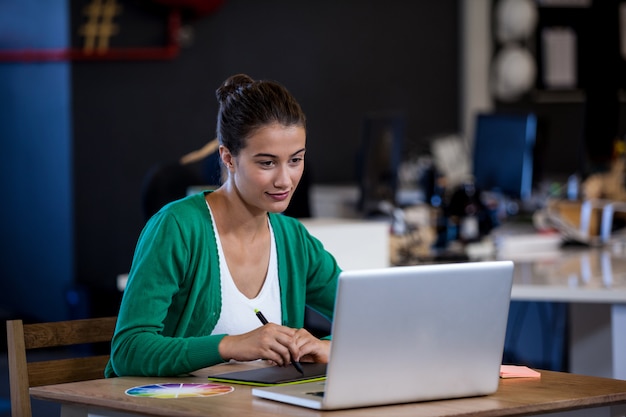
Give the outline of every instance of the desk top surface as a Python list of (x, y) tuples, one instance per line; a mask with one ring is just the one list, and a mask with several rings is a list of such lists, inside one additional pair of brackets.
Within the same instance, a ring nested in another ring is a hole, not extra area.
[(513, 260), (515, 264), (515, 273), (512, 294), (512, 299), (517, 300), (555, 301), (593, 303), (626, 303), (626, 253), (620, 250), (602, 249), (570, 249), (526, 258), (507, 258)]
[(149, 377), (126, 377), (96, 380), (31, 388), (31, 396), (39, 399), (131, 413), (145, 414), (159, 416), (231, 416), (253, 415), (257, 417), (273, 417), (282, 415), (317, 416), (329, 413), (336, 417), (349, 416), (427, 416), (431, 417), (488, 415), (493, 416), (511, 416), (537, 414), (578, 408), (597, 407), (626, 403), (626, 381), (546, 371), (541, 371), (541, 378), (523, 378), (501, 379), (498, 391), (489, 396), (365, 408), (327, 412), (313, 410), (252, 397), (248, 386), (234, 385), (235, 389), (230, 393), (211, 397), (168, 399), (134, 397), (124, 394), (127, 389), (143, 385), (172, 382), (181, 383), (208, 383), (204, 376), (194, 376), (177, 378)]

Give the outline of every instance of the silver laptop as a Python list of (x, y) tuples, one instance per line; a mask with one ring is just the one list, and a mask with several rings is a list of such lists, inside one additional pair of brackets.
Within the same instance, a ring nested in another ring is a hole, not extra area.
[(378, 269), (344, 271), (339, 278), (332, 333), (331, 353), (325, 381), (251, 389), (254, 396), (315, 409), (328, 410), (486, 395), (497, 391), (505, 337), (513, 276), (513, 264), (510, 260), (394, 267)]

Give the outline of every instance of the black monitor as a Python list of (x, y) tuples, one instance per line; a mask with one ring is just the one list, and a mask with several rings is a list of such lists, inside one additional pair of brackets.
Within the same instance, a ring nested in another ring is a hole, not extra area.
[(358, 210), (367, 216), (379, 213), (380, 202), (386, 201), (394, 205), (396, 204), (396, 194), (398, 186), (398, 169), (401, 162), (406, 125), (406, 117), (404, 113), (388, 112), (367, 114), (364, 119), (362, 129), (362, 137), (361, 148), (358, 155), (357, 166), (360, 190), (360, 198), (358, 204)]
[(537, 122), (535, 114), (511, 114), (494, 113), (490, 114), (479, 114), (476, 119), (475, 133), (473, 148), (473, 175), (476, 188), (481, 191), (495, 192), (511, 199), (525, 201), (531, 198), (533, 183), (533, 152), (536, 136)]

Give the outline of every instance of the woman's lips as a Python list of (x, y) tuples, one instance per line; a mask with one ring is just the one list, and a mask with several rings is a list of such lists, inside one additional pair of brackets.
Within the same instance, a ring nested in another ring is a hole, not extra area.
[(273, 199), (277, 201), (283, 201), (288, 198), (290, 193), (289, 192), (285, 192), (283, 193), (268, 193), (268, 196)]

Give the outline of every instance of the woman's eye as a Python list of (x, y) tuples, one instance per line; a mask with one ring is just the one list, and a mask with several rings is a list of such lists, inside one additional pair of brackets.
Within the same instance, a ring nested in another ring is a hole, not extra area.
[(262, 166), (266, 167), (270, 167), (274, 165), (274, 162), (272, 161), (261, 161), (258, 163)]
[(296, 158), (292, 158), (291, 161), (292, 164), (296, 164), (300, 163), (303, 159), (302, 157), (294, 157)]

